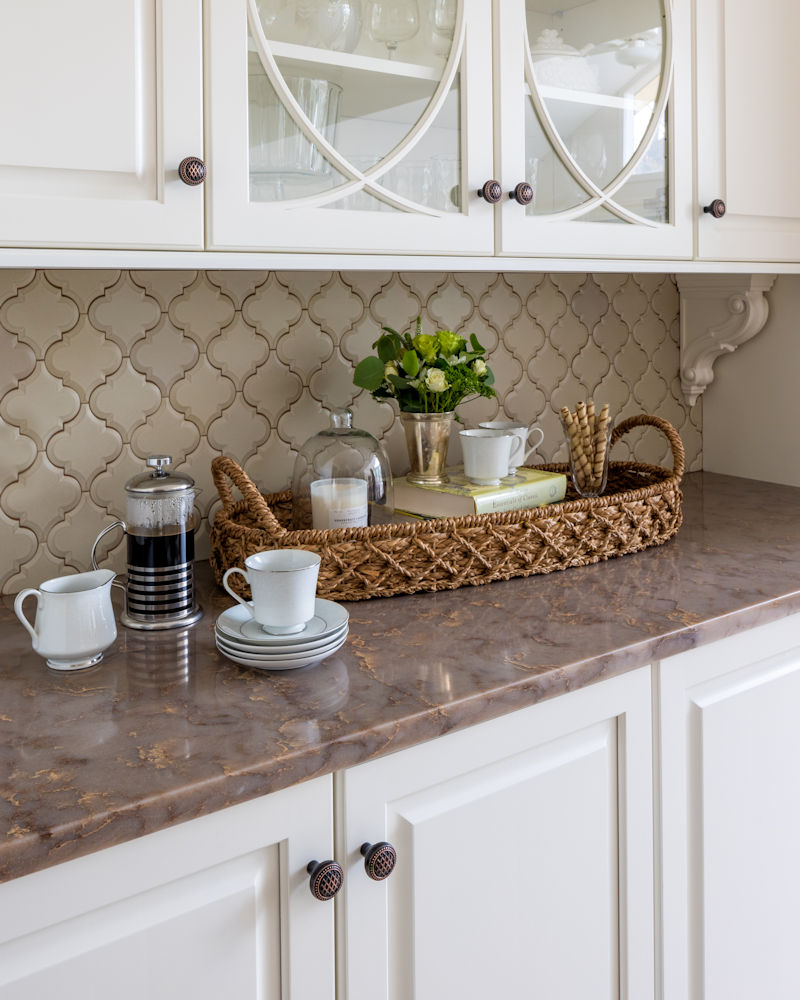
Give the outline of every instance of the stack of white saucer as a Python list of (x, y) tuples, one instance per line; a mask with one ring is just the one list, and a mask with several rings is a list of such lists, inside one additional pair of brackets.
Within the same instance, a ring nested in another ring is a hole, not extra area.
[(345, 608), (333, 601), (315, 598), (314, 616), (302, 630), (294, 633), (277, 635), (266, 632), (253, 618), (248, 608), (238, 605), (228, 609), (220, 615), (215, 624), (215, 639), (218, 650), (237, 664), (253, 669), (284, 670), (308, 666), (332, 654), (344, 644), (349, 630), (349, 613)]

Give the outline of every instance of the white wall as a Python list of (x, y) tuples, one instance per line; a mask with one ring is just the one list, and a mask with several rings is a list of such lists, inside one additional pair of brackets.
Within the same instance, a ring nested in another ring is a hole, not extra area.
[(800, 275), (781, 275), (767, 295), (770, 309), (768, 320), (762, 331), (732, 354), (718, 358), (714, 368), (715, 379), (702, 397), (703, 415), (703, 466), (710, 471), (800, 486)]

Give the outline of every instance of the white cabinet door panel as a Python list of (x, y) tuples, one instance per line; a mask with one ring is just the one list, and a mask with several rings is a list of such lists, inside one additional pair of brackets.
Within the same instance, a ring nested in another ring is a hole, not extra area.
[(0, 999), (5, 1000), (79, 1000), (112, 997), (122, 1000), (173, 1000), (178, 997), (208, 1000), (230, 997), (239, 1000), (284, 1000), (289, 996), (312, 1000), (333, 1000), (333, 905), (316, 901), (308, 890), (307, 862), (328, 859), (332, 850), (331, 779), (320, 779), (250, 802), (0, 885)]
[[(343, 798), (340, 855), (346, 862), (346, 995), (352, 1000), (425, 1000), (536, 996), (581, 1000), (653, 996), (651, 767), (649, 671), (643, 670), (353, 769), (339, 776)], [(389, 840), (398, 851), (397, 869), (383, 883), (368, 880), (358, 848), (366, 841)]]
[(189, 188), (178, 179), (177, 166), (186, 155), (202, 155), (202, 44), (199, 0), (87, 0), (66, 4), (50, 0), (0, 1), (0, 64), (0, 86), (5, 98), (0, 104), (0, 246), (124, 247), (202, 247), (203, 188)]
[(698, 190), (701, 207), (720, 197), (726, 204), (726, 215), (719, 219), (699, 212), (698, 251), (700, 257), (733, 260), (797, 260), (800, 256), (800, 189), (797, 184), (796, 165), (800, 156), (800, 140), (795, 126), (800, 90), (800, 66), (795, 45), (800, 29), (800, 6), (786, 0), (766, 0), (755, 10), (749, 0), (706, 0), (696, 5)]
[(791, 997), (800, 995), (800, 971), (794, 958), (800, 925), (796, 899), (800, 888), (800, 797), (797, 793), (797, 776), (800, 772), (800, 628), (793, 618), (673, 658), (661, 664), (663, 755), (664, 1000), (749, 1000), (753, 997)]

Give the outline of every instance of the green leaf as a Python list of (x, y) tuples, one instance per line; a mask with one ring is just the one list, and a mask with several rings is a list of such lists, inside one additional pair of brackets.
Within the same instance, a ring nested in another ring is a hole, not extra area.
[(404, 371), (413, 378), (419, 373), (420, 366), (419, 357), (414, 350), (404, 351), (401, 361)]
[(400, 390), (412, 388), (409, 382), (401, 376), (397, 375), (390, 375), (386, 379), (391, 385)]
[(485, 353), (485, 348), (482, 347), (474, 333), (470, 333), (470, 343), (474, 351), (481, 354)]
[(385, 364), (378, 357), (370, 356), (358, 363), (355, 369), (353, 380), (354, 384), (371, 392), (375, 391), (384, 381)]

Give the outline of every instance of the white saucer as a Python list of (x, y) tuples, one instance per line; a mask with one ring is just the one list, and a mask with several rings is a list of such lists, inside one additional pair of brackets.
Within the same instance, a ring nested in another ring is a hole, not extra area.
[(284, 670), (295, 669), (313, 664), (329, 656), (341, 647), (346, 640), (346, 635), (328, 646), (317, 648), (306, 653), (281, 655), (277, 652), (268, 656), (233, 652), (223, 648), (218, 643), (217, 647), (221, 654), (236, 663), (249, 669), (272, 670)]
[(317, 598), (315, 602), (315, 616), (308, 622), (303, 630), (294, 634), (273, 635), (264, 631), (254, 619), (248, 609), (238, 603), (220, 614), (216, 623), (217, 630), (232, 639), (261, 647), (291, 644), (314, 637), (323, 638), (337, 632), (349, 619), (349, 613), (345, 608), (333, 601)]
[(305, 653), (330, 644), (335, 641), (346, 636), (349, 626), (347, 622), (341, 628), (326, 636), (317, 636), (302, 642), (288, 643), (277, 646), (267, 646), (246, 641), (241, 641), (231, 638), (226, 634), (217, 629), (215, 633), (217, 644), (235, 652), (263, 657), (296, 653)]

